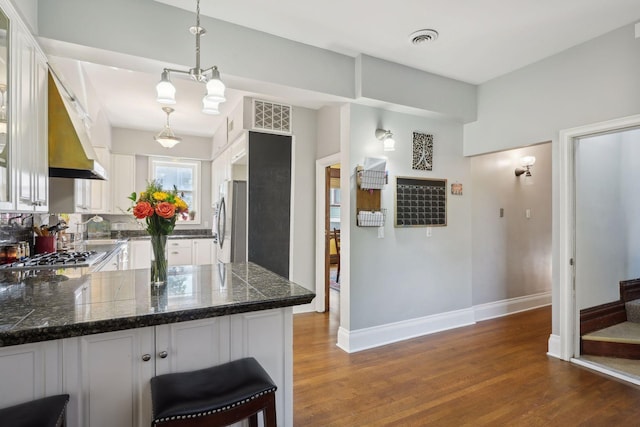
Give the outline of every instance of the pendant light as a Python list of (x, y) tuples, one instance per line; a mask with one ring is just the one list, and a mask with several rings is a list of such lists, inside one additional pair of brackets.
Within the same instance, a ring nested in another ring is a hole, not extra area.
[(163, 129), (159, 134), (154, 137), (155, 141), (161, 145), (166, 148), (171, 148), (177, 144), (181, 142), (182, 138), (175, 136), (169, 125), (169, 115), (175, 110), (170, 107), (163, 107), (162, 109), (166, 114), (167, 118), (165, 127)]
[(220, 114), (216, 105), (226, 101), (225, 94), (226, 87), (221, 80), (217, 66), (213, 66), (207, 69), (200, 68), (200, 38), (207, 32), (204, 28), (200, 26), (200, 0), (197, 0), (196, 15), (196, 25), (190, 28), (190, 32), (196, 37), (196, 43), (195, 47), (196, 57), (195, 67), (188, 70), (180, 70), (167, 68), (163, 69), (160, 82), (156, 85), (157, 95), (157, 102), (164, 104), (176, 104), (175, 97), (176, 89), (171, 82), (170, 77), (171, 72), (190, 76), (194, 80), (206, 84), (206, 93), (203, 99), (203, 112), (209, 114)]

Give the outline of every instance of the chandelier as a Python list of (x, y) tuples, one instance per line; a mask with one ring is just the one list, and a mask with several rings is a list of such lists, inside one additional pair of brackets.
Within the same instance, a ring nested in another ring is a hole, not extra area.
[(160, 133), (154, 137), (154, 140), (166, 148), (171, 148), (177, 144), (181, 142), (182, 138), (175, 136), (169, 125), (169, 115), (175, 110), (170, 107), (163, 107), (162, 109), (166, 114), (166, 125)]
[(225, 85), (220, 79), (220, 75), (217, 66), (213, 66), (207, 69), (200, 68), (200, 37), (205, 34), (206, 30), (200, 26), (200, 0), (197, 0), (196, 17), (196, 25), (189, 30), (196, 38), (195, 50), (196, 54), (196, 60), (195, 67), (188, 70), (179, 70), (167, 68), (163, 69), (160, 82), (156, 85), (157, 95), (157, 101), (162, 104), (176, 104), (175, 96), (176, 90), (170, 80), (170, 73), (176, 73), (190, 76), (193, 80), (206, 84), (206, 92), (202, 100), (203, 104), (203, 113), (210, 114), (219, 114), (219, 104), (226, 101), (225, 94)]

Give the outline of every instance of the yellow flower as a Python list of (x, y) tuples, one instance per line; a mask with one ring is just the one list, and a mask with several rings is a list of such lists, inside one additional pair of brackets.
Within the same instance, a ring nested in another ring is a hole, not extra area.
[(168, 195), (166, 192), (162, 192), (158, 191), (153, 193), (153, 198), (158, 201), (163, 201), (167, 199)]
[(177, 197), (175, 199), (175, 204), (176, 208), (180, 211), (185, 210), (188, 208), (187, 204), (181, 198)]

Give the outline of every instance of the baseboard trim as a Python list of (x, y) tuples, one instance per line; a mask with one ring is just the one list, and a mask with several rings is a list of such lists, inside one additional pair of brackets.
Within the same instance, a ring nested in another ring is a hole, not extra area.
[(560, 335), (550, 334), (548, 341), (548, 350), (547, 355), (555, 358), (562, 359), (561, 354), (561, 339)]
[(315, 301), (312, 301), (311, 303), (295, 306), (293, 306), (293, 314), (316, 312)]
[[(340, 327), (338, 331), (337, 346), (349, 354), (417, 337), (473, 324), (480, 321), (508, 315), (549, 305), (551, 304), (551, 291), (537, 294), (479, 305), (471, 308), (444, 313), (351, 331)], [(549, 355), (559, 358), (560, 337), (551, 335), (555, 340), (549, 339)]]
[(460, 310), (392, 323), (373, 327), (350, 331), (340, 327), (338, 331), (337, 346), (349, 353), (353, 353), (425, 335), (469, 325), (475, 323), (473, 309)]
[(551, 291), (519, 297), (479, 305), (473, 306), (475, 321), (481, 321), (504, 316), (541, 307), (551, 305)]

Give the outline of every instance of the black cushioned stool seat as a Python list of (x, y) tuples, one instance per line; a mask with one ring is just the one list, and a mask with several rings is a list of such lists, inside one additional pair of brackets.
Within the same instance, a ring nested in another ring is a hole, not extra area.
[(61, 427), (66, 425), (66, 406), (69, 400), (69, 395), (66, 394), (47, 397), (5, 408), (0, 409), (0, 425), (4, 427)]
[(189, 372), (160, 375), (151, 379), (151, 385), (153, 416), (152, 426), (172, 427), (225, 426), (247, 418), (250, 426), (257, 426), (257, 413), (263, 411), (264, 427), (276, 427), (275, 392), (277, 388), (273, 381), (259, 363), (252, 357), (237, 360), (213, 367)]

